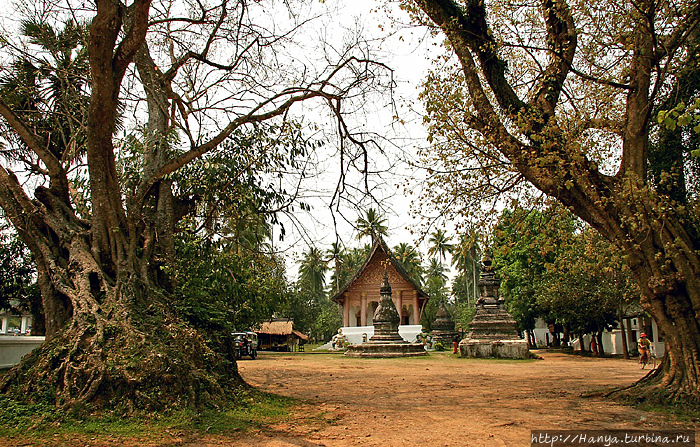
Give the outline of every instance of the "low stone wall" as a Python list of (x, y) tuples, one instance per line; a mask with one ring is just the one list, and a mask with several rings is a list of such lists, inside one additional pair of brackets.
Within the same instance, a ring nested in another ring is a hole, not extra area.
[(526, 340), (492, 340), (464, 339), (459, 343), (460, 357), (481, 358), (498, 358), (521, 359), (525, 359), (529, 358), (529, 350)]
[(45, 339), (43, 336), (23, 336), (0, 336), (0, 369), (10, 368), (20, 362), (21, 358), (41, 345)]

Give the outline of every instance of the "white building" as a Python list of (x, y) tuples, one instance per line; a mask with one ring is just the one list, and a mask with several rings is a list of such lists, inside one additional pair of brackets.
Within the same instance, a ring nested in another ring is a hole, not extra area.
[(28, 314), (22, 315), (14, 314), (10, 312), (4, 311), (0, 314), (0, 369), (10, 368), (20, 362), (21, 358), (43, 343), (45, 337), (30, 336), (32, 324), (32, 316)]
[[(658, 357), (663, 356), (665, 349), (665, 344), (662, 336), (655, 321), (643, 314), (626, 316), (623, 320), (628, 342), (628, 348), (631, 355), (636, 352), (637, 341), (642, 333), (646, 333), (647, 337), (651, 341), (654, 354)], [(611, 331), (605, 331), (602, 336), (604, 352), (607, 354), (623, 354), (623, 346), (622, 331), (619, 326)], [(535, 342), (537, 347), (542, 347), (551, 346), (554, 336), (547, 325), (542, 319), (538, 319), (534, 328)], [(584, 346), (586, 351), (591, 351), (591, 334), (588, 334), (583, 337)], [(577, 338), (571, 341), (574, 350), (581, 350), (581, 341)], [(564, 336), (560, 332), (558, 335), (560, 339)]]
[(17, 315), (3, 310), (0, 314), (0, 335), (28, 335), (28, 331), (31, 330), (33, 320), (31, 314)]

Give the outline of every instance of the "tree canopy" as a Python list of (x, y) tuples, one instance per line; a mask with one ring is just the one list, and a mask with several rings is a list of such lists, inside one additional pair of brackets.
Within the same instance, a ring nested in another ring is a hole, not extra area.
[(17, 236), (14, 232), (5, 225), (0, 225), (0, 308), (7, 311), (20, 312), (24, 311), (32, 313), (33, 318), (32, 331), (33, 335), (43, 335), (44, 331), (43, 322), (43, 310), (41, 306), (41, 298), (36, 283), (36, 270), (31, 253), (26, 246)]
[(680, 100), (676, 86), (690, 74), (684, 68), (695, 54), (695, 29), (700, 21), (700, 11), (693, 2), (611, 2), (604, 0), (576, 4), (561, 0), (528, 5), (515, 2), (488, 3), (475, 0), (417, 0), (401, 2), (417, 21), (444, 35), (448, 52), (439, 56), (442, 62), (428, 78), (424, 96), (434, 149), (430, 167), (444, 187), (435, 200), (441, 210), (468, 209), (475, 196), (492, 198), (514, 191), (522, 180), (559, 201), (621, 249), (639, 287), (642, 307), (654, 318), (666, 337), (667, 354), (661, 369), (627, 392), (643, 398), (700, 401), (697, 354), (700, 350), (700, 301), (697, 217), (695, 201), (680, 202), (660, 185), (676, 176), (693, 176), (693, 170), (684, 167), (696, 162), (682, 157), (686, 150), (675, 151), (679, 164), (666, 164), (650, 182), (650, 147), (659, 137), (651, 116), (672, 95)]
[(600, 235), (574, 217), (570, 212), (556, 202), (543, 210), (519, 208), (503, 211), (494, 234), (494, 264), (502, 280), (501, 291), (509, 311), (513, 315), (522, 331), (533, 331), (537, 318), (542, 318), (546, 323), (556, 325), (567, 335), (580, 337), (586, 334), (597, 334), (617, 326), (620, 312), (639, 300), (638, 289), (632, 286), (633, 281), (621, 257), (613, 245), (602, 239)]
[[(299, 162), (317, 147), (294, 112), (296, 106), (314, 101), (325, 106), (335, 121), (342, 152), (353, 151), (352, 157), (341, 159), (343, 173), (368, 147), (346, 122), (350, 102), (391, 86), (387, 68), (373, 60), (368, 47), (356, 38), (335, 44), (301, 37), (313, 21), (303, 3), (213, 0), (204, 2), (99, 0), (76, 8), (71, 2), (31, 3), (20, 33), (3, 35), (3, 50), (10, 64), (0, 77), (1, 132), (6, 143), (0, 168), (0, 206), (34, 256), (46, 320), (47, 342), (19, 367), (3, 377), (0, 390), (20, 400), (47, 400), (62, 409), (105, 408), (122, 412), (208, 405), (227, 399), (224, 389), (241, 383), (236, 371), (195, 327), (203, 321), (189, 299), (199, 293), (225, 313), (234, 310), (221, 297), (241, 298), (239, 312), (252, 302), (247, 286), (277, 288), (273, 265), (262, 267), (264, 257), (253, 260), (277, 214), (293, 206), (307, 208), (299, 199), (298, 186), (308, 164)], [(234, 269), (233, 277), (243, 283), (217, 296), (212, 286)], [(188, 257), (205, 245), (211, 269), (199, 261), (177, 265), (177, 254)], [(213, 282), (198, 288), (176, 272), (202, 274)]]

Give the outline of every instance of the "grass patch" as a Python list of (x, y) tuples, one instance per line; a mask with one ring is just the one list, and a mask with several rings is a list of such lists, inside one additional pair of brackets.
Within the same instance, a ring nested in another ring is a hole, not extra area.
[(126, 418), (121, 416), (108, 414), (97, 416), (91, 416), (79, 419), (70, 415), (61, 414), (53, 408), (37, 405), (24, 405), (0, 396), (0, 439), (11, 439), (15, 441), (32, 442), (42, 445), (54, 445), (58, 441), (67, 446), (84, 445), (80, 440), (108, 440), (112, 441), (129, 440), (123, 445), (150, 445), (158, 440), (169, 441), (207, 434), (225, 435), (263, 428), (271, 424), (282, 421), (288, 417), (292, 407), (298, 403), (293, 399), (261, 392), (251, 389), (239, 390), (226, 408), (201, 410), (180, 410), (167, 414), (156, 413), (140, 414)]
[(672, 404), (671, 403), (665, 404), (658, 404), (644, 403), (635, 405), (637, 409), (671, 416), (680, 422), (691, 422), (696, 423), (700, 422), (700, 410), (685, 404), (678, 403)]

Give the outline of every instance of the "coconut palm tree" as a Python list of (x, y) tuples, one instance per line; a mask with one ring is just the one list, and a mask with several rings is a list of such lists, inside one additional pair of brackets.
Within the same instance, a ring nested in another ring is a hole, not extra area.
[(423, 275), (425, 271), (422, 265), (420, 253), (418, 252), (416, 248), (409, 244), (405, 243), (401, 243), (393, 248), (393, 253), (394, 257), (401, 265), (411, 277), (415, 281), (421, 286), (423, 282)]
[(433, 278), (439, 278), (444, 284), (448, 278), (446, 273), (447, 271), (443, 263), (436, 258), (431, 258), (430, 262), (426, 271), (426, 277), (430, 280)]
[(337, 242), (333, 242), (330, 249), (326, 251), (327, 261), (333, 263), (333, 268), (332, 283), (333, 293), (337, 292), (340, 287), (341, 272), (341, 268), (343, 264), (343, 256), (344, 250), (341, 243)]
[(223, 231), (232, 241), (235, 247), (237, 255), (241, 255), (245, 252), (255, 252), (272, 251), (269, 242), (272, 238), (272, 228), (265, 214), (251, 212), (244, 214), (235, 213), (227, 217)]
[(481, 249), (478, 241), (479, 237), (477, 233), (470, 231), (461, 235), (457, 246), (453, 253), (452, 265), (460, 272), (460, 276), (467, 282), (472, 295), (472, 300), (475, 300), (478, 295), (477, 284), (480, 271), (480, 265)]
[(357, 239), (359, 240), (367, 236), (371, 237), (373, 242), (378, 236), (386, 236), (389, 228), (385, 225), (386, 219), (373, 208), (369, 208), (366, 212), (365, 217), (359, 217), (356, 221), (356, 228), (358, 232)]
[(315, 297), (322, 297), (325, 293), (327, 262), (324, 258), (323, 253), (317, 247), (310, 247), (308, 251), (303, 254), (303, 258), (299, 263), (299, 283), (306, 287), (312, 292)]
[[(22, 34), (30, 38), (30, 42), (41, 47), (42, 51), (33, 54), (27, 53), (11, 62), (8, 74), (0, 78), (0, 94), (7, 105), (16, 110), (19, 116), (39, 136), (46, 136), (47, 148), (59, 159), (73, 159), (79, 156), (84, 149), (85, 136), (84, 127), (86, 118), (88, 98), (87, 88), (90, 73), (87, 50), (83, 43), (84, 30), (72, 21), (67, 21), (61, 30), (55, 30), (50, 25), (34, 21), (22, 22)], [(26, 161), (27, 153), (22, 148), (26, 147), (21, 139), (17, 138), (10, 147), (21, 148), (12, 151), (3, 151), (3, 155), (22, 161)], [(8, 132), (5, 136), (13, 139), (14, 133)]]
[(451, 238), (447, 236), (445, 232), (441, 229), (439, 229), (433, 233), (432, 233), (428, 241), (430, 245), (428, 252), (429, 255), (432, 256), (438, 255), (441, 262), (444, 262), (447, 253), (452, 253), (454, 249), (454, 246), (451, 242)]

